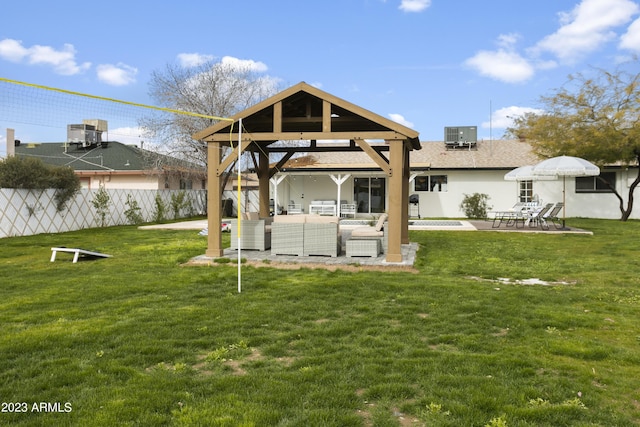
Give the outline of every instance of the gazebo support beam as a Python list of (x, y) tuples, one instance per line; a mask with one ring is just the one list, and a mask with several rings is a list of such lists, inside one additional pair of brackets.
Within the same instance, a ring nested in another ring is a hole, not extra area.
[[(216, 170), (216, 174), (220, 175), (238, 158), (238, 152), (237, 147), (235, 147), (224, 160), (218, 166)], [(242, 146), (241, 150), (242, 152), (246, 151), (247, 147), (252, 143), (252, 139), (246, 139), (242, 141)], [(237, 134), (236, 139), (237, 141)]]
[(389, 140), (390, 152), (390, 169), (389, 198), (388, 245), (386, 261), (396, 263), (402, 262), (402, 254), (401, 249), (402, 237), (403, 203), (406, 198), (403, 192), (403, 187), (404, 174), (403, 172), (405, 148), (402, 140)]
[(215, 258), (223, 256), (223, 251), (221, 239), (221, 218), (222, 202), (221, 173), (219, 171), (222, 147), (220, 143), (208, 143), (207, 147), (208, 153), (208, 193), (207, 203), (208, 225), (208, 247), (206, 252), (206, 256)]
[(408, 215), (409, 211), (408, 206), (409, 184), (410, 180), (410, 170), (409, 151), (405, 144), (403, 144), (404, 148), (403, 150), (404, 166), (403, 165), (402, 195), (403, 199), (402, 204), (402, 236), (401, 240), (402, 244), (410, 244), (409, 238), (408, 227), (409, 216)]
[(388, 176), (391, 175), (389, 164), (385, 158), (378, 152), (374, 149), (363, 139), (354, 139), (356, 143), (364, 152), (368, 154), (371, 159), (385, 172)]
[(270, 182), (269, 163), (269, 155), (266, 148), (261, 148), (258, 154), (258, 162), (257, 173), (259, 185), (259, 216), (262, 218), (266, 218), (270, 216), (269, 195)]

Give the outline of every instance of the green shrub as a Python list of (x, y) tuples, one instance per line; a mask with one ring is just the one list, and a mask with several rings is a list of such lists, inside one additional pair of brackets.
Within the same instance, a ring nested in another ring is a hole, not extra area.
[(488, 203), (489, 197), (487, 194), (481, 193), (474, 193), (470, 195), (464, 193), (464, 198), (460, 206), (460, 208), (465, 214), (467, 218), (480, 219), (486, 218), (488, 210), (492, 208)]
[(144, 222), (144, 219), (141, 214), (141, 209), (136, 199), (131, 196), (131, 194), (127, 194), (127, 200), (125, 203), (127, 207), (124, 213), (129, 223), (134, 224), (140, 224)]
[(80, 181), (72, 168), (68, 167), (55, 167), (51, 169), (51, 187), (56, 189), (54, 197), (56, 204), (56, 208), (58, 212), (64, 210), (68, 201), (77, 194), (81, 187)]
[(166, 207), (164, 202), (161, 197), (160, 194), (156, 194), (155, 201), (155, 208), (153, 214), (153, 221), (156, 222), (162, 222), (165, 218)]
[(56, 190), (54, 198), (56, 202), (56, 208), (58, 212), (64, 210), (68, 201), (81, 189), (80, 181), (71, 168), (60, 166), (49, 166), (44, 163), (40, 159), (28, 157), (24, 158), (13, 156), (0, 161), (0, 188), (9, 188), (35, 190), (42, 190), (51, 188)]
[(110, 196), (102, 184), (93, 198), (92, 203), (96, 211), (101, 227), (105, 227), (107, 222), (106, 219), (109, 212)]
[(171, 205), (173, 213), (173, 218), (176, 219), (178, 218), (182, 209), (187, 206), (186, 193), (183, 191), (178, 191), (180, 192), (171, 194)]

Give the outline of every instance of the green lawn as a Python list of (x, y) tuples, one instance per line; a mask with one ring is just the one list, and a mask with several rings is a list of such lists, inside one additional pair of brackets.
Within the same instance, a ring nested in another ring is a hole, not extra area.
[[(243, 294), (237, 294), (236, 265), (186, 267), (181, 264), (205, 251), (206, 239), (193, 231), (139, 230), (134, 227), (117, 227), (29, 237), (0, 239), (0, 357), (1, 425), (112, 426), (119, 425), (242, 426), (628, 426), (640, 424), (640, 222), (571, 219), (571, 225), (594, 231), (594, 236), (480, 232), (430, 231), (410, 232), (411, 240), (421, 244), (416, 264), (419, 274), (407, 272), (299, 270), (243, 267)], [(52, 246), (78, 247), (112, 254), (113, 258), (71, 264), (71, 255), (60, 253), (55, 263), (49, 262)], [(517, 279), (539, 278), (552, 283), (545, 285), (514, 284)]]

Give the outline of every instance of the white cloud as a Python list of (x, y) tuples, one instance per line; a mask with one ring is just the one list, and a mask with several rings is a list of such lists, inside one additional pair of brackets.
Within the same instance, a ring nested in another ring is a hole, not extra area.
[(481, 74), (488, 77), (508, 83), (516, 83), (523, 82), (531, 78), (535, 72), (535, 68), (530, 62), (515, 51), (515, 46), (521, 35), (514, 33), (499, 35), (496, 43), (500, 48), (495, 51), (480, 51), (470, 58), (465, 61), (465, 64), (475, 69)]
[(97, 75), (99, 80), (107, 84), (115, 86), (124, 86), (135, 82), (135, 77), (138, 71), (137, 69), (122, 63), (115, 64), (117, 65), (109, 64), (102, 64), (97, 66)]
[(400, 3), (399, 9), (405, 12), (420, 12), (428, 8), (431, 4), (431, 0), (401, 0), (401, 5)]
[(214, 59), (214, 56), (210, 55), (195, 53), (182, 53), (177, 55), (178, 60), (181, 66), (186, 67), (193, 67), (201, 65)]
[(221, 64), (231, 66), (235, 68), (242, 69), (248, 69), (255, 72), (264, 72), (268, 70), (268, 67), (263, 62), (251, 60), (245, 60), (229, 56), (224, 56), (221, 61)]
[(5, 39), (0, 41), (0, 58), (13, 62), (19, 62), (29, 54), (28, 49), (22, 46), (21, 42), (13, 39)]
[(570, 12), (560, 14), (560, 21), (563, 25), (554, 33), (545, 37), (532, 49), (532, 53), (545, 52), (550, 52), (562, 61), (567, 63), (571, 63), (602, 46), (616, 36), (613, 29), (630, 21), (633, 15), (637, 13), (640, 8), (636, 3), (630, 0), (583, 0)]
[(412, 128), (415, 124), (405, 119), (402, 115), (394, 113), (390, 113), (389, 116), (394, 122), (401, 124), (407, 127)]
[(514, 118), (521, 116), (527, 113), (541, 114), (544, 110), (527, 107), (510, 106), (496, 110), (497, 111), (492, 112), (491, 121), (483, 122), (481, 125), (482, 128), (490, 128), (505, 129), (513, 124)]
[(10, 39), (5, 39), (0, 41), (0, 58), (19, 63), (23, 61), (33, 65), (42, 65), (51, 66), (56, 74), (67, 75), (74, 75), (90, 69), (91, 63), (87, 62), (79, 64), (75, 59), (76, 51), (73, 45), (66, 43), (60, 51), (50, 46), (34, 45), (30, 47), (24, 47), (21, 41)]
[(521, 37), (519, 34), (515, 33), (511, 33), (507, 34), (502, 34), (498, 36), (497, 44), (501, 47), (507, 49), (512, 49)]
[(517, 52), (505, 49), (500, 49), (496, 51), (480, 51), (474, 56), (466, 60), (465, 64), (475, 69), (482, 75), (498, 80), (509, 83), (518, 83), (526, 81), (532, 77), (535, 71), (533, 65), (526, 59), (518, 54)]
[(628, 28), (626, 34), (622, 35), (620, 43), (620, 48), (627, 49), (640, 53), (640, 18), (634, 21)]

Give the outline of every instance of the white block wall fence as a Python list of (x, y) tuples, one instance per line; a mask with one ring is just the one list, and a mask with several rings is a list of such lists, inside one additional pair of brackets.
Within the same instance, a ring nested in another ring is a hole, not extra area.
[[(74, 198), (68, 201), (64, 210), (57, 212), (54, 198), (55, 190), (29, 190), (0, 188), (0, 237), (23, 236), (45, 233), (55, 233), (99, 227), (101, 222), (92, 203), (97, 190), (82, 189)], [(160, 196), (165, 208), (165, 219), (173, 219), (172, 196), (181, 192), (185, 192), (185, 206), (178, 214), (179, 219), (206, 213), (206, 190), (151, 190), (107, 189), (110, 198), (109, 211), (106, 217), (106, 226), (129, 224), (125, 212), (129, 207), (126, 203), (129, 195), (136, 200), (144, 221), (152, 221), (156, 208), (156, 195)]]

